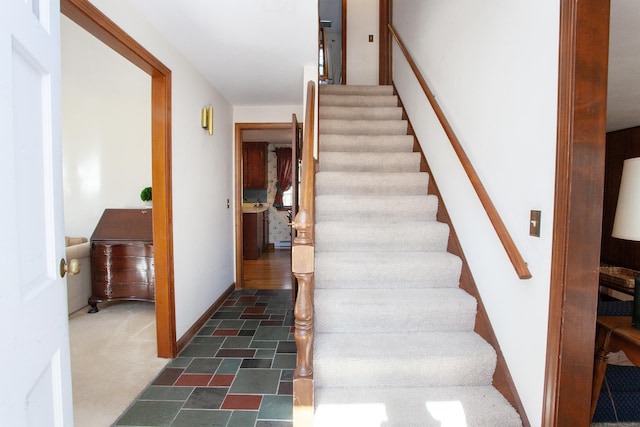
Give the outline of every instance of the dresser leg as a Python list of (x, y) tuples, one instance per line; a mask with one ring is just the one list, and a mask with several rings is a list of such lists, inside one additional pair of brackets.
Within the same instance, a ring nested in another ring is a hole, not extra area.
[(97, 306), (97, 303), (102, 300), (97, 300), (93, 298), (95, 297), (90, 297), (88, 301), (88, 305), (89, 304), (91, 308), (89, 309), (88, 313), (95, 313), (99, 312), (99, 310)]

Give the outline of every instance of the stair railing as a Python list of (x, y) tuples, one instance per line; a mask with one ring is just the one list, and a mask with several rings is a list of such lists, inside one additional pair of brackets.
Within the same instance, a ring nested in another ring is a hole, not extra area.
[(454, 131), (413, 59), (395, 30), (392, 24), (389, 24), (389, 29), (398, 46), (403, 53), (406, 59), (431, 105), (435, 113), (462, 165), (499, 238), (515, 270), (520, 279), (528, 279), (532, 277), (527, 265), (512, 238), (468, 157)]
[(293, 396), (294, 400), (293, 421), (296, 426), (311, 426), (313, 422), (314, 394), (313, 372), (314, 280), (314, 215), (315, 168), (314, 155), (315, 105), (315, 85), (313, 81), (309, 81), (307, 87), (307, 95), (302, 152), (300, 208), (292, 224), (297, 233), (292, 246), (292, 270), (298, 282), (298, 290), (294, 309), (295, 323), (295, 330), (294, 334), (297, 350), (297, 362), (293, 382)]

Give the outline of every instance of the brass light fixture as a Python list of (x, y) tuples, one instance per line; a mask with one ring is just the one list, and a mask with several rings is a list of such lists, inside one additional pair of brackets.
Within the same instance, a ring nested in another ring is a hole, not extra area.
[(210, 136), (211, 135), (213, 134), (213, 106), (208, 106), (210, 107), (206, 107), (202, 108), (201, 115), (201, 124), (202, 128), (207, 130)]

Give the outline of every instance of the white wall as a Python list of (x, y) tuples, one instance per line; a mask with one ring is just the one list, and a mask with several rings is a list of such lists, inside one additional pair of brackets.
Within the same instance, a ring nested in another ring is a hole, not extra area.
[[(404, 0), (394, 3), (393, 17), (394, 25), (438, 99), (533, 275), (528, 281), (518, 279), (451, 147), (401, 53), (397, 47), (393, 51), (394, 80), (433, 172), (458, 235), (531, 424), (541, 425), (545, 366), (554, 197), (559, 27), (559, 1), (540, 3), (499, 0), (445, 2), (434, 0)], [(542, 211), (541, 238), (528, 236), (529, 211), (533, 209)]]
[(67, 235), (90, 237), (105, 208), (136, 208), (144, 206), (139, 196), (141, 189), (151, 184), (151, 77), (145, 73), (82, 29), (63, 15), (61, 22), (62, 84), (62, 131), (65, 217), (65, 230)]
[[(379, 0), (349, 0), (347, 4), (347, 38), (346, 83), (352, 85), (377, 85), (379, 80), (378, 72), (379, 62), (379, 42), (378, 38), (379, 18)], [(373, 43), (369, 42), (369, 34), (374, 36)]]
[[(233, 162), (233, 114), (231, 106), (210, 83), (127, 2), (115, 2), (107, 0), (93, 0), (93, 4), (168, 67), (172, 72), (172, 167), (175, 293), (177, 338), (181, 337), (205, 311), (234, 281), (233, 209), (227, 207), (227, 199), (233, 200), (232, 166)], [(200, 127), (200, 109), (209, 104), (213, 106), (215, 114), (215, 131), (212, 137)]]

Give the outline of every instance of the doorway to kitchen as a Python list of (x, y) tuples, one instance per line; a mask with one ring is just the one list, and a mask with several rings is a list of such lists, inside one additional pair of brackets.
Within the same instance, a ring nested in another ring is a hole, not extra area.
[(295, 119), (291, 122), (269, 123), (237, 123), (235, 128), (236, 162), (235, 184), (236, 242), (236, 288), (241, 289), (292, 289), (291, 256), (291, 248), (292, 230), (290, 224), (296, 211), (298, 182), (297, 165), (297, 145), (298, 125)]

